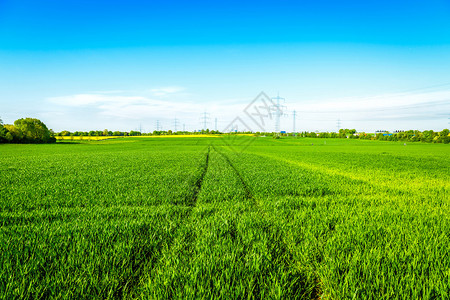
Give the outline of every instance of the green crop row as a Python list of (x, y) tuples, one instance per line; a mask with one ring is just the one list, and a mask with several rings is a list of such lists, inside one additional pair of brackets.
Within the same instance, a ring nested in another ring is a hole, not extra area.
[(431, 144), (402, 145), (404, 143), (334, 139), (319, 144), (316, 139), (277, 139), (239, 136), (231, 138), (193, 138), (123, 139), (86, 143), (65, 143), (50, 145), (0, 145), (0, 294), (3, 299), (82, 298), (147, 298), (154, 299), (177, 298), (241, 299), (245, 298), (296, 299), (370, 299), (397, 298), (447, 299), (450, 295), (450, 250), (449, 151), (447, 145)]
[(338, 299), (350, 298), (373, 299), (389, 298), (430, 299), (434, 298), (445, 299), (450, 296), (450, 263), (448, 250), (450, 246), (449, 164), (446, 158), (450, 152), (447, 148), (428, 145), (407, 148), (400, 144), (379, 144), (369, 148), (364, 142), (352, 142), (343, 147), (340, 141), (318, 145), (306, 144), (308, 140), (298, 143), (274, 141), (267, 147), (261, 146), (266, 142), (254, 143), (243, 152), (229, 151), (229, 157), (238, 171), (252, 189), (253, 194), (267, 211), (284, 223), (284, 236), (296, 260), (306, 269), (309, 278), (313, 278), (317, 288), (323, 296)]

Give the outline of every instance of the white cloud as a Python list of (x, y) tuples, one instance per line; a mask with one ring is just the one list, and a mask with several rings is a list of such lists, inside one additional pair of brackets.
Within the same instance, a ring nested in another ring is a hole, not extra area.
[[(105, 92), (80, 94), (48, 98), (47, 101), (52, 104), (56, 104), (57, 106), (70, 108), (88, 108), (95, 111), (101, 115), (135, 119), (143, 117), (163, 117), (168, 114), (172, 115), (195, 114), (196, 116), (205, 110), (211, 113), (222, 114), (233, 114), (237, 111), (243, 110), (245, 103), (238, 104), (242, 101), (236, 101), (229, 99), (212, 103), (198, 103), (198, 101), (191, 101), (189, 94), (185, 94), (182, 98), (177, 97), (165, 98), (169, 93), (175, 94), (185, 89), (178, 87), (168, 87), (159, 89), (151, 89), (156, 94), (160, 94), (160, 97), (154, 96), (150, 97), (130, 95), (118, 95), (114, 93)], [(229, 105), (230, 101), (234, 104)]]
[[(67, 116), (66, 121), (59, 118), (60, 122), (67, 123), (71, 118), (73, 123), (83, 124), (85, 129), (87, 121), (91, 128), (104, 127), (122, 129), (117, 128), (118, 124), (135, 124), (144, 123), (149, 131), (153, 131), (156, 120), (159, 120), (165, 130), (172, 128), (174, 117), (179, 120), (179, 128), (181, 129), (182, 124), (186, 124), (186, 129), (191, 130), (201, 128), (200, 114), (206, 110), (210, 115), (210, 119), (208, 123), (208, 128), (214, 128), (215, 124), (215, 117), (219, 117), (218, 126), (219, 129), (223, 129), (228, 125), (227, 120), (233, 119), (237, 112), (241, 112), (246, 106), (232, 99), (214, 103), (202, 103), (191, 101), (189, 94), (185, 94), (181, 97), (165, 97), (168, 95), (160, 96), (150, 96), (122, 95), (106, 92), (102, 94), (93, 93), (79, 94), (57, 97), (48, 98), (47, 102), (52, 104), (52, 109), (55, 119), (63, 113)], [(167, 88), (165, 92), (174, 92), (183, 90), (181, 89), (171, 89)], [(71, 129), (65, 125), (65, 129)], [(235, 104), (229, 105), (230, 101)]]
[[(163, 129), (172, 129), (175, 117), (190, 130), (201, 128), (200, 115), (204, 111), (208, 112), (210, 117), (208, 127), (214, 129), (217, 116), (219, 130), (226, 128), (229, 122), (237, 116), (245, 118), (243, 111), (252, 99), (216, 99), (212, 102), (198, 101), (196, 97), (184, 92), (184, 88), (174, 87), (152, 89), (151, 95), (147, 96), (145, 92), (139, 93), (104, 92), (79, 94), (46, 99), (51, 105), (56, 117), (66, 113), (68, 123), (70, 118), (76, 118), (78, 123), (88, 124), (90, 128), (94, 127), (109, 128), (125, 124), (145, 124), (148, 131), (153, 131), (157, 119), (163, 124)], [(376, 97), (328, 99), (322, 101), (303, 103), (287, 103), (287, 116), (281, 119), (282, 129), (291, 130), (292, 126), (292, 111), (297, 109), (297, 130), (336, 130), (336, 120), (340, 117), (343, 127), (369, 131), (379, 129), (402, 129), (417, 128), (417, 120), (433, 129), (441, 127), (442, 122), (437, 120), (449, 118), (446, 114), (450, 111), (450, 91), (435, 91), (427, 93), (402, 93), (381, 95)], [(266, 130), (273, 130), (274, 118), (266, 124)], [(260, 129), (249, 121), (248, 125), (256, 130)]]
[(120, 103), (123, 105), (139, 102), (142, 102), (148, 100), (144, 97), (138, 96), (119, 96), (96, 94), (78, 94), (69, 96), (55, 97), (49, 98), (48, 101), (54, 104), (65, 106), (81, 107), (86, 106), (95, 106), (100, 105), (104, 103)]
[(307, 103), (296, 107), (300, 110), (306, 112), (378, 112), (395, 109), (404, 111), (406, 110), (430, 108), (450, 104), (450, 91), (437, 91), (439, 92), (419, 93), (398, 93), (381, 95), (372, 97), (358, 98), (343, 98), (326, 100), (314, 103)]
[(183, 92), (185, 89), (183, 87), (173, 86), (169, 86), (167, 87), (163, 87), (151, 89), (150, 91), (152, 94), (152, 95), (161, 97), (162, 96), (172, 95), (178, 93)]
[[(450, 90), (442, 90), (440, 91), (397, 93), (387, 94), (371, 97), (330, 99), (321, 101), (304, 103), (302, 104), (297, 103), (288, 107), (290, 111), (295, 109), (298, 115), (296, 125), (296, 130), (305, 130), (336, 131), (338, 118), (340, 120), (341, 128), (356, 128), (357, 130), (370, 132), (381, 129), (392, 130), (399, 130), (416, 129), (423, 130), (427, 129), (440, 130), (448, 126), (448, 120), (450, 109)], [(290, 118), (283, 118), (284, 128), (292, 129), (292, 114)]]
[(128, 91), (122, 90), (109, 90), (105, 91), (93, 91), (89, 93), (102, 94), (116, 94), (125, 93)]

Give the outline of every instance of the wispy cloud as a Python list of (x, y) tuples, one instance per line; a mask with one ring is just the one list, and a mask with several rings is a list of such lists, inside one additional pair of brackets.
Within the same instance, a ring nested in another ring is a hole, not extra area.
[[(197, 125), (200, 113), (206, 110), (212, 114), (219, 115), (223, 118), (231, 118), (245, 107), (245, 103), (241, 104), (236, 100), (231, 106), (229, 101), (221, 101), (206, 104), (195, 101), (191, 101), (191, 97), (187, 93), (180, 97), (179, 93), (183, 93), (184, 89), (179, 87), (172, 87), (160, 89), (151, 89), (155, 95), (151, 96), (133, 95), (123, 95), (105, 92), (101, 93), (87, 93), (47, 98), (47, 102), (62, 109), (79, 110), (86, 112), (86, 114), (93, 114), (97, 117), (115, 118), (135, 120), (146, 119), (168, 119), (176, 117), (182, 117), (192, 123)], [(173, 97), (166, 97), (169, 95), (173, 95)]]
[(436, 108), (441, 108), (450, 105), (450, 90), (448, 91), (442, 91), (422, 93), (394, 93), (362, 98), (341, 98), (324, 100), (319, 102), (302, 104), (302, 106), (297, 108), (304, 112), (321, 112), (325, 113), (334, 112), (379, 112), (391, 110), (399, 110), (404, 111), (413, 109)]
[[(225, 128), (231, 120), (238, 116), (242, 116), (244, 108), (252, 99), (217, 99), (211, 102), (196, 101), (197, 97), (192, 96), (180, 87), (151, 88), (151, 93), (145, 92), (95, 92), (48, 98), (47, 102), (52, 104), (52, 109), (57, 117), (65, 113), (83, 120), (91, 120), (103, 124), (117, 124), (138, 123), (142, 122), (153, 128), (152, 124), (159, 120), (165, 124), (164, 129), (172, 128), (174, 118), (178, 118), (183, 123), (189, 124), (191, 129), (200, 129), (200, 114), (205, 111), (209, 112), (211, 117), (208, 127), (213, 129), (215, 116), (220, 119), (218, 126), (219, 130)], [(387, 94), (374, 97), (329, 99), (321, 101), (305, 103), (287, 103), (287, 117), (281, 120), (282, 126), (288, 130), (293, 126), (290, 111), (296, 109), (298, 114), (297, 125), (304, 130), (333, 130), (337, 119), (341, 118), (343, 126), (367, 130), (371, 130), (389, 127), (402, 128), (406, 127), (416, 128), (414, 121), (421, 121), (428, 120), (427, 124), (438, 124), (433, 122), (447, 118), (450, 111), (450, 91), (435, 91), (426, 93), (405, 93)], [(273, 130), (270, 124), (266, 130)]]
[(144, 97), (140, 96), (125, 96), (102, 94), (93, 94), (78, 94), (66, 96), (54, 97), (48, 98), (48, 101), (54, 104), (65, 106), (79, 107), (90, 106), (95, 106), (100, 107), (105, 103), (115, 103), (123, 106), (129, 104), (148, 101), (148, 99)]
[(149, 91), (155, 96), (159, 96), (158, 97), (171, 95), (182, 92), (185, 90), (183, 87), (175, 86), (167, 86), (169, 87), (166, 87), (154, 88)]
[(101, 91), (93, 91), (89, 93), (102, 94), (118, 94), (125, 93), (128, 91), (124, 90), (105, 90)]
[[(402, 93), (396, 93), (386, 94), (370, 97), (358, 98), (354, 97), (350, 98), (327, 99), (322, 101), (312, 102), (305, 103), (301, 105), (297, 104), (290, 107), (290, 110), (297, 109), (298, 117), (297, 123), (299, 128), (309, 130), (337, 130), (337, 120), (340, 120), (341, 127), (350, 128), (354, 128), (365, 131), (373, 131), (379, 129), (388, 129), (392, 130), (401, 129), (434, 129), (439, 130), (444, 127), (448, 127), (447, 119), (450, 115), (450, 90), (424, 92), (414, 91)], [(284, 118), (285, 127), (290, 128), (288, 118)]]

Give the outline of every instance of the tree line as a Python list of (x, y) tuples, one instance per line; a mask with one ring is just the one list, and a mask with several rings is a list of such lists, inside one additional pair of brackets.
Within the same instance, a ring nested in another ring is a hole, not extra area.
[(221, 132), (207, 129), (199, 131), (171, 131), (173, 130), (161, 131), (163, 130), (145, 133), (138, 131), (131, 131), (127, 132), (119, 131), (111, 131), (107, 129), (103, 129), (105, 130), (79, 131), (71, 132), (66, 130), (59, 132), (54, 135), (59, 136), (116, 136), (141, 136), (164, 135), (183, 135), (206, 134), (219, 134)]
[[(33, 118), (24, 118), (14, 121), (13, 125), (4, 124), (0, 118), (0, 143), (52, 143), (56, 142), (55, 136), (142, 136), (161, 135), (182, 135), (205, 134), (221, 134), (221, 132), (207, 129), (199, 131), (182, 131), (172, 132), (171, 130), (165, 131), (154, 131), (150, 133), (142, 133), (138, 131), (131, 131), (127, 132), (119, 131), (110, 131), (106, 129), (94, 131), (78, 131), (72, 132), (65, 130), (55, 134), (40, 120)], [(258, 136), (264, 135), (277, 137), (294, 135), (298, 137), (323, 138), (343, 138), (373, 140), (397, 141), (441, 143), (447, 144), (450, 143), (450, 132), (448, 128), (441, 131), (426, 130), (421, 132), (417, 130), (399, 131), (391, 133), (387, 131), (372, 133), (358, 132), (354, 129), (340, 129), (339, 132), (313, 132), (287, 133), (259, 132), (253, 133)], [(250, 134), (253, 132), (235, 132), (232, 134), (240, 134), (245, 133)]]
[(93, 136), (91, 137), (98, 136), (138, 136), (142, 135), (141, 132), (137, 131), (124, 132), (120, 131), (114, 131), (114, 132), (107, 129), (103, 130), (99, 130), (83, 131), (79, 131), (71, 132), (66, 130), (56, 133), (55, 132), (55, 136)]
[[(271, 136), (275, 137), (292, 136), (318, 138), (344, 138), (357, 139), (374, 140), (397, 141), (422, 142), (450, 144), (450, 133), (448, 128), (441, 131), (426, 130), (422, 132), (417, 130), (399, 131), (391, 133), (387, 131), (373, 133), (357, 132), (356, 129), (340, 129), (339, 132), (307, 132), (307, 131), (296, 133), (255, 132), (248, 131), (237, 132), (233, 132), (229, 134), (253, 134), (257, 136)], [(56, 134), (56, 136), (141, 136), (164, 135), (184, 135), (207, 134), (224, 134), (221, 132), (207, 129), (198, 131), (174, 131), (170, 130), (166, 131), (155, 131), (148, 133), (142, 133), (138, 131), (132, 131), (128, 132), (116, 131), (113, 132), (106, 129), (102, 131), (99, 130), (86, 132), (80, 131), (71, 132), (69, 131), (62, 131)]]
[(3, 124), (3, 122), (0, 118), (0, 143), (52, 143), (56, 142), (56, 138), (54, 136), (52, 131), (48, 129), (46, 125), (41, 121), (37, 119), (33, 118), (24, 118), (14, 121), (14, 125)]
[(441, 131), (426, 130), (426, 131), (411, 130), (391, 133), (387, 131), (383, 132), (373, 133), (358, 132), (354, 129), (340, 129), (339, 132), (318, 132), (320, 133), (312, 132), (302, 132), (297, 135), (302, 137), (323, 138), (343, 138), (358, 139), (373, 140), (396, 141), (421, 142), (434, 143), (442, 143), (446, 144), (450, 143), (450, 133), (449, 129), (444, 129)]

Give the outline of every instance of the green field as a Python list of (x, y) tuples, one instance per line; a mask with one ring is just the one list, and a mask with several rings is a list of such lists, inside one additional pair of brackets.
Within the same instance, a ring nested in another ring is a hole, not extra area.
[(162, 299), (166, 298), (279, 299), (450, 299), (450, 145), (356, 140), (292, 138), (275, 139), (243, 136), (235, 138), (125, 138), (116, 140), (30, 145), (0, 144), (0, 299), (81, 298), (127, 298)]

